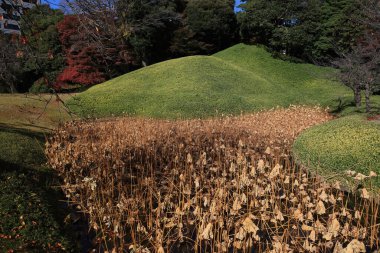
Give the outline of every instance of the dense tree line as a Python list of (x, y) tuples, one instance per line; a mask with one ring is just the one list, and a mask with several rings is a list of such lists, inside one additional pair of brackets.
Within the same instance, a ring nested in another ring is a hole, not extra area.
[(76, 12), (85, 13), (87, 18), (99, 28), (105, 27), (109, 30), (110, 27), (117, 31), (114, 38), (129, 46), (140, 65), (148, 65), (160, 61), (176, 57), (198, 54), (210, 54), (225, 48), (231, 45), (237, 41), (237, 25), (236, 16), (234, 12), (234, 1), (227, 0), (123, 0), (107, 1), (108, 5), (106, 13), (111, 13), (116, 18), (106, 20), (93, 11), (95, 9), (103, 9), (104, 11), (105, 6), (102, 1), (92, 0), (83, 1), (72, 0), (73, 9), (78, 8)]
[(172, 58), (198, 54), (212, 54), (240, 41), (247, 43), (262, 44), (272, 51), (275, 56), (290, 60), (309, 62), (322, 65), (335, 65), (341, 69), (341, 80), (354, 91), (357, 106), (360, 105), (361, 91), (365, 91), (367, 97), (379, 89), (379, 57), (380, 53), (379, 10), (379, 2), (375, 0), (286, 0), (242, 0), (241, 11), (237, 15), (234, 11), (234, 0), (62, 0), (72, 13), (64, 16), (63, 12), (51, 9), (46, 5), (38, 6), (23, 16), (21, 39), (9, 38), (15, 46), (10, 50), (6, 50), (5, 35), (1, 38), (0, 43), (5, 44), (1, 48), (2, 65), (12, 71), (0, 74), (0, 83), (12, 84), (12, 90), (26, 91), (25, 80), (45, 84), (51, 88), (68, 87), (72, 85), (92, 85), (125, 73), (134, 69)]
[[(49, 88), (56, 88), (83, 85), (92, 85), (122, 74), (134, 69), (164, 60), (182, 56), (198, 54), (210, 54), (230, 46), (237, 41), (237, 23), (234, 11), (234, 1), (228, 0), (159, 0), (122, 0), (112, 1), (86, 0), (76, 1), (66, 1), (73, 13), (64, 17), (63, 12), (50, 9), (48, 5), (40, 5), (28, 12), (22, 19), (22, 38), (28, 42), (20, 48), (17, 43), (12, 43), (25, 55), (16, 62), (22, 65), (22, 73), (27, 75), (30, 83), (36, 82), (36, 86), (44, 82)], [(29, 86), (18, 85), (25, 91)], [(21, 76), (18, 72), (16, 80), (20, 81)], [(10, 83), (4, 77), (3, 83)]]
[(242, 6), (243, 12), (239, 13), (240, 32), (243, 40), (247, 42), (254, 42), (266, 45), (273, 50), (291, 56), (311, 62), (326, 64), (330, 63), (331, 59), (337, 56), (337, 52), (348, 52), (356, 42), (363, 29), (360, 21), (364, 16), (358, 0), (291, 0), (287, 1), (275, 0), (268, 1), (264, 0), (246, 0)]
[(242, 8), (243, 12), (238, 14), (241, 39), (246, 42), (264, 44), (276, 55), (282, 58), (300, 61), (304, 61), (322, 65), (334, 65), (340, 68), (339, 78), (347, 86), (353, 90), (356, 106), (361, 107), (362, 90), (364, 91), (366, 100), (366, 111), (370, 112), (370, 95), (374, 92), (379, 92), (380, 86), (380, 4), (379, 0), (290, 0), (286, 1), (278, 0), (243, 0)]
[(27, 91), (31, 84), (35, 83), (44, 83), (49, 84), (54, 83), (57, 75), (64, 68), (64, 59), (56, 25), (59, 21), (63, 19), (63, 13), (58, 10), (53, 10), (45, 4), (36, 8), (32, 9), (26, 13), (21, 21), (21, 27), (23, 27), (23, 33), (21, 37), (13, 34), (7, 36), (0, 33), (0, 40), (2, 45), (0, 48), (0, 62), (5, 66), (0, 68), (3, 75), (0, 76), (0, 84), (12, 92), (18, 91), (23, 92)]

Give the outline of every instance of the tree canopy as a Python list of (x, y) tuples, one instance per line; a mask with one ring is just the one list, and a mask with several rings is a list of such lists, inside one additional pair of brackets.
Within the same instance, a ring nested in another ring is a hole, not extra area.
[(58, 36), (57, 24), (63, 19), (64, 15), (60, 10), (53, 10), (47, 5), (40, 5), (26, 12), (21, 21), (22, 35), (26, 42), (24, 47), (22, 49), (24, 53), (22, 68), (23, 72), (28, 73), (29, 79), (32, 83), (42, 78), (50, 84), (54, 82), (58, 74), (62, 69), (64, 65), (64, 60), (61, 43), (60, 42)]
[(260, 0), (245, 0), (242, 6), (243, 12), (239, 13), (238, 17), (240, 25), (240, 33), (243, 40), (247, 42), (253, 42), (263, 44), (278, 52), (293, 56), (312, 62), (326, 64), (333, 58), (337, 56), (337, 52), (346, 52), (350, 50), (363, 30), (360, 23), (363, 15), (362, 9), (357, 0), (328, 0), (324, 1), (316, 0), (292, 0), (288, 1), (274, 0), (270, 1)]

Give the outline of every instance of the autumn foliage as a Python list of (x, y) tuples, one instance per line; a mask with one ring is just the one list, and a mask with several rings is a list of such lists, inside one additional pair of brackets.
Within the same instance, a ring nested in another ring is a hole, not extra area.
[[(69, 123), (57, 130), (54, 136), (48, 140), (46, 152), (50, 163), (64, 178), (64, 189), (68, 197), (89, 215), (91, 227), (104, 237), (101, 246), (109, 251), (122, 252), (127, 250), (135, 252), (251, 252), (311, 252), (365, 252), (366, 248), (379, 248), (379, 232), (377, 228), (379, 204), (371, 199), (367, 189), (361, 189), (358, 195), (351, 196), (342, 191), (339, 183), (328, 183), (294, 164), (289, 150), (296, 136), (305, 128), (327, 121), (331, 118), (326, 112), (318, 108), (293, 107), (289, 109), (280, 109), (246, 116), (207, 120), (172, 121), (127, 118), (102, 121)], [(367, 177), (362, 174), (359, 180)]]
[(64, 20), (57, 25), (59, 33), (59, 37), (65, 52), (66, 58), (66, 67), (57, 79), (57, 86), (61, 87), (67, 84), (93, 85), (105, 81), (105, 76), (99, 65), (97, 65), (96, 59), (99, 58), (98, 52), (95, 46), (88, 39), (83, 32), (79, 31), (80, 23), (77, 16), (65, 16)]

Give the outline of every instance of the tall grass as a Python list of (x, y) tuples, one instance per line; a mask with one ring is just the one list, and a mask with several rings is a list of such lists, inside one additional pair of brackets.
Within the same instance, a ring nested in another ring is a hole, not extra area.
[(318, 108), (293, 107), (288, 109), (279, 109), (248, 116), (208, 120), (170, 121), (127, 118), (107, 121), (73, 122), (61, 127), (48, 141), (46, 151), (50, 164), (59, 171), (65, 182), (63, 186), (68, 198), (75, 203), (88, 215), (92, 228), (98, 232), (99, 250), (113, 252), (235, 252), (313, 252), (363, 252), (367, 249), (375, 249), (379, 247), (378, 216), (379, 203), (369, 196), (367, 190), (361, 189), (362, 197), (341, 191), (338, 183), (328, 184), (319, 177), (308, 173), (294, 163), (289, 151), (294, 138), (304, 129), (331, 119), (326, 112)]

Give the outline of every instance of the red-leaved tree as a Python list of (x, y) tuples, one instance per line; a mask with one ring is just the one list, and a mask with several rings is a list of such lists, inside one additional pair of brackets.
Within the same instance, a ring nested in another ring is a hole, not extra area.
[(77, 16), (66, 16), (57, 26), (58, 28), (60, 40), (64, 49), (66, 58), (66, 67), (57, 79), (57, 85), (61, 88), (68, 84), (78, 84), (87, 86), (103, 82), (106, 79), (104, 74), (97, 63), (97, 51), (94, 45), (86, 38), (84, 34), (80, 32), (79, 27), (80, 24)]

